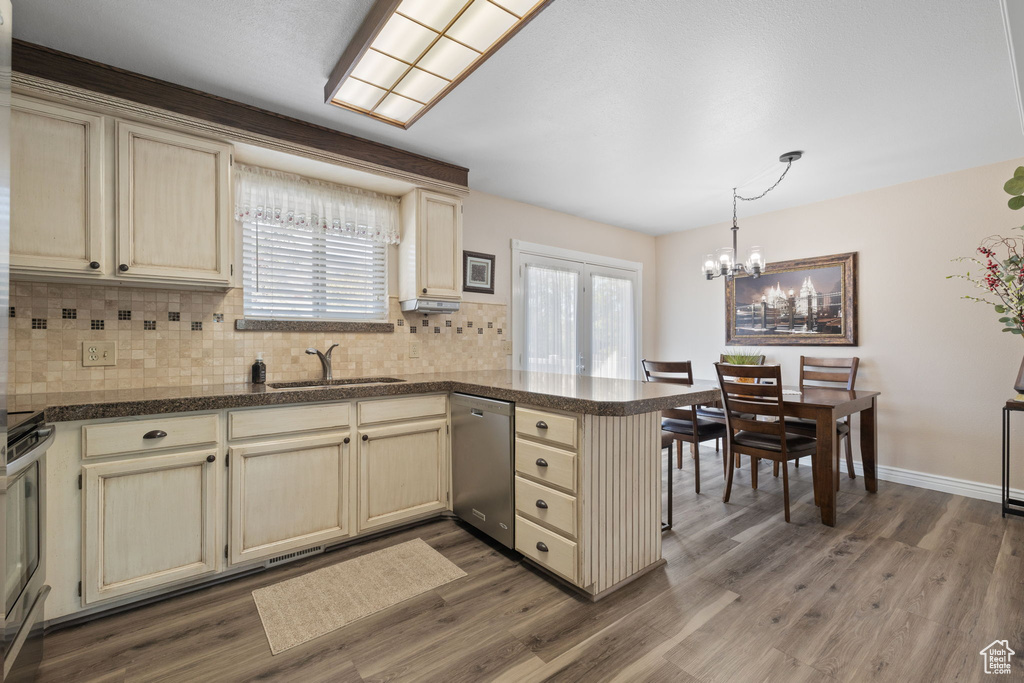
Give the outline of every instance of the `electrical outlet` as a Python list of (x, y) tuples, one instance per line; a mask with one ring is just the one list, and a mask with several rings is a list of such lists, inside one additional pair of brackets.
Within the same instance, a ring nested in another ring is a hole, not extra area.
[(409, 347), (409, 358), (412, 359), (420, 358), (421, 350), (421, 342), (410, 342)]
[(115, 342), (106, 341), (104, 342), (82, 342), (82, 363), (83, 367), (105, 366), (112, 366), (116, 365), (116, 346)]
[(502, 340), (502, 349), (506, 355), (512, 355), (513, 351), (512, 346), (512, 342), (509, 340)]

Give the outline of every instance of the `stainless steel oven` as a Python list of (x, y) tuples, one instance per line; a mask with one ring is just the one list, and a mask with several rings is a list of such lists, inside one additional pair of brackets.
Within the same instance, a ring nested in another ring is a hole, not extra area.
[[(45, 569), (44, 508), (45, 452), (54, 432), (42, 423), (42, 416), (9, 416), (7, 412), (8, 366), (8, 318), (7, 314), (0, 316), (0, 536), (0, 582), (5, 594), (5, 617), (0, 636), (0, 672), (5, 683), (33, 679), (41, 649), (42, 607), (50, 589), (43, 584)], [(12, 23), (11, 0), (0, 0), (0, 310), (5, 312), (9, 303), (10, 166), (10, 122)]]
[(8, 436), (5, 467), (0, 480), (0, 514), (3, 518), (5, 541), (3, 549), (5, 619), (2, 640), (4, 683), (33, 680), (42, 655), (43, 606), (51, 588), (45, 584), (45, 454), (54, 438), (54, 427), (45, 424), (41, 413), (8, 415)]

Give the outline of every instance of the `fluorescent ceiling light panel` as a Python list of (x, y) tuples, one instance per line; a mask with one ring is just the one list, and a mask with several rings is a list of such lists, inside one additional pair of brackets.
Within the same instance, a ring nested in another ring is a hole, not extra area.
[(372, 48), (408, 63), (414, 63), (425, 50), (438, 37), (437, 33), (415, 22), (400, 15), (395, 14), (390, 18), (371, 45)]
[(352, 72), (351, 76), (360, 80), (371, 83), (387, 90), (393, 87), (409, 68), (408, 64), (371, 49), (364, 56), (356, 65)]
[(468, 4), (469, 0), (403, 0), (397, 9), (398, 13), (425, 25), (439, 32), (443, 31), (461, 10)]
[(387, 94), (387, 90), (379, 88), (364, 82), (349, 78), (345, 82), (339, 90), (336, 96), (336, 100), (358, 107), (366, 109), (371, 109)]
[(422, 104), (391, 92), (373, 111), (378, 114), (403, 123), (407, 121), (422, 108)]
[(480, 53), (443, 36), (419, 61), (416, 65), (424, 70), (446, 79), (453, 80), (464, 70), (481, 56)]
[(508, 10), (521, 17), (530, 12), (533, 8), (539, 4), (536, 0), (491, 0), (496, 4)]
[(344, 51), (325, 87), (325, 101), (407, 129), (450, 90), (464, 79), (553, 0), (376, 0), (352, 42)]
[(413, 68), (392, 91), (396, 93), (425, 104), (433, 98), (448, 85), (449, 81), (438, 77), (420, 69)]
[(472, 4), (467, 8), (446, 33), (451, 38), (481, 52), (485, 51), (489, 48), (509, 29), (517, 22), (517, 17), (489, 0), (475, 0)]

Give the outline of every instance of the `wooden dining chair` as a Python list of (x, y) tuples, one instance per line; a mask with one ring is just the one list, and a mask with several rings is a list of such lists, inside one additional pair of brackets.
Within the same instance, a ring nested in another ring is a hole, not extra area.
[[(697, 414), (696, 405), (662, 410), (662, 430), (673, 433), (676, 446), (677, 469), (682, 469), (682, 442), (689, 443), (694, 466), (695, 484), (695, 492), (700, 494), (699, 443), (722, 438), (725, 433), (725, 425), (716, 422), (700, 419)], [(649, 361), (645, 359), (642, 363), (646, 380), (650, 382), (672, 383), (686, 385), (693, 385), (692, 365), (690, 361)]]
[[(859, 365), (859, 358), (822, 358), (800, 356), (800, 390), (815, 386), (836, 388), (854, 391)], [(837, 436), (845, 446), (848, 475), (852, 480), (856, 478), (853, 464), (851, 428), (848, 417), (837, 421)], [(787, 419), (787, 432), (813, 436), (816, 432), (816, 424), (814, 420), (792, 417)]]
[[(814, 454), (817, 446), (816, 438), (786, 432), (780, 365), (754, 366), (715, 363), (727, 424), (727, 452), (747, 454), (750, 458), (752, 487), (757, 489), (757, 468), (759, 459), (768, 459), (780, 464), (782, 469), (785, 516), (786, 522), (790, 522), (790, 513), (788, 479), (788, 460)], [(728, 502), (731, 495), (734, 467), (727, 467), (726, 486), (723, 501)], [(743, 383), (737, 380), (753, 378), (756, 383)], [(757, 420), (757, 417), (775, 418), (770, 421)], [(769, 384), (763, 380), (775, 380)]]
[[(715, 421), (725, 425), (725, 416), (721, 401), (717, 401), (711, 404), (703, 405), (697, 407), (698, 418)], [(767, 356), (761, 354), (756, 365), (764, 365)], [(738, 453), (734, 459), (736, 469), (740, 467), (740, 458)], [(720, 363), (726, 363), (726, 354), (720, 354)], [(719, 450), (718, 445), (718, 440), (716, 440), (716, 452)]]

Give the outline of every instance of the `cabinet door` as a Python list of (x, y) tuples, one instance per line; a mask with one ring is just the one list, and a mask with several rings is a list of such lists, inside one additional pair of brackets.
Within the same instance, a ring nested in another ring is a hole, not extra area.
[(82, 467), (84, 520), (83, 539), (83, 603), (88, 604), (161, 586), (215, 571), (217, 563), (218, 472), (223, 468), (222, 461), (207, 462), (218, 453), (211, 449), (163, 456), (148, 456)]
[(359, 531), (397, 522), (447, 507), (447, 482), (448, 444), (446, 420), (429, 420), (361, 430), (359, 445)]
[[(16, 274), (94, 276), (111, 271), (110, 264), (103, 264), (104, 251), (103, 156), (104, 118), (60, 105), (14, 96), (11, 110), (11, 271)], [(89, 267), (94, 261), (99, 267)]]
[(350, 534), (349, 520), (352, 504), (349, 437), (347, 433), (331, 434), (276, 440), (229, 448), (230, 496), (229, 515), (230, 537), (230, 560), (232, 564), (276, 555), (344, 537)]
[(418, 209), (419, 232), (418, 239), (420, 286), (421, 295), (430, 298), (460, 298), (462, 285), (462, 206), (459, 198), (428, 192), (421, 192)]
[(117, 173), (118, 202), (117, 221), (117, 275), (122, 278), (184, 284), (230, 284), (230, 234), (232, 223), (230, 187), (231, 146), (226, 144), (122, 121), (117, 121), (118, 158)]

